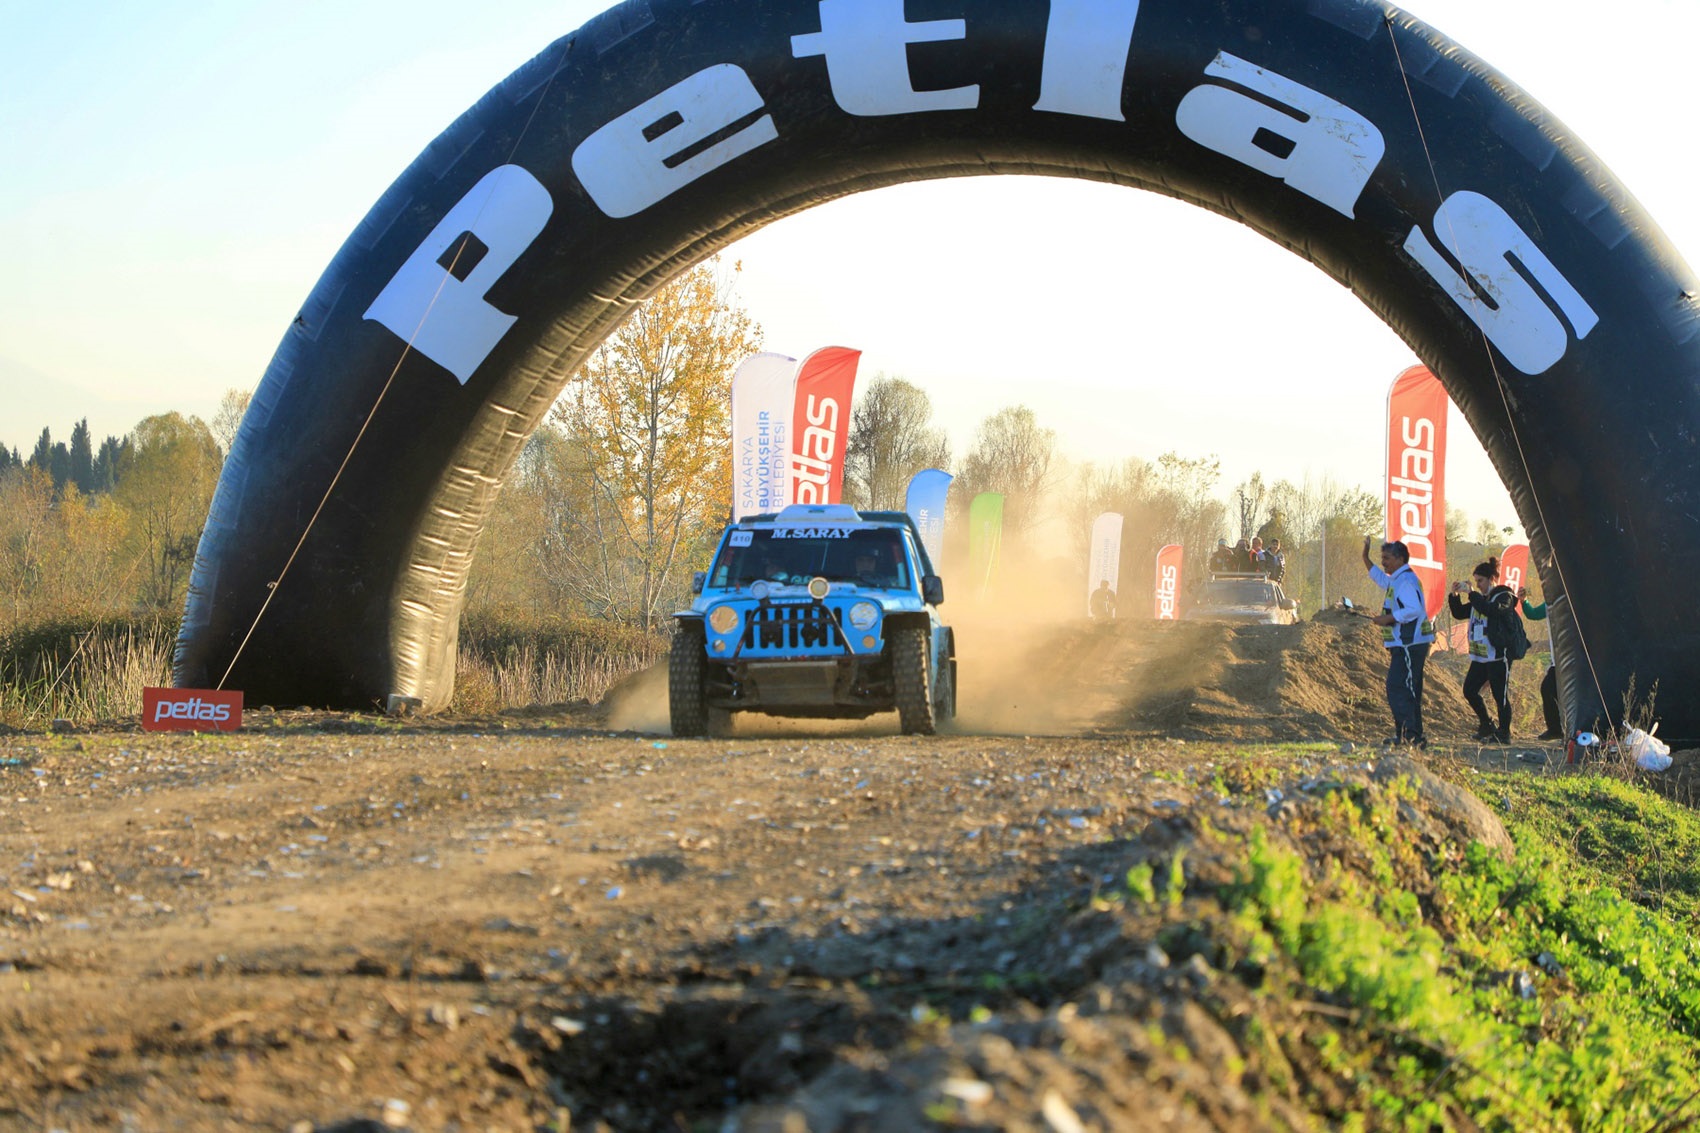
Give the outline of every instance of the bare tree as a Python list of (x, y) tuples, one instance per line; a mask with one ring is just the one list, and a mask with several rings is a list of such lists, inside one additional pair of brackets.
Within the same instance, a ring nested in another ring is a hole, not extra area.
[(1508, 540), (1510, 529), (1503, 529), (1488, 518), (1483, 518), (1477, 522), (1475, 532), (1475, 541), (1487, 548), (1491, 548), (1497, 545), (1502, 545)]
[(1303, 541), (1318, 539), (1323, 523), (1337, 515), (1348, 518), (1356, 529), (1369, 532), (1379, 527), (1382, 503), (1372, 494), (1357, 488), (1347, 488), (1330, 476), (1314, 479), (1307, 475), (1301, 485), (1279, 480), (1269, 488), (1266, 498), (1272, 512), (1280, 512), (1287, 539)]
[(1056, 439), (1055, 431), (1039, 426), (1034, 412), (1026, 406), (1007, 407), (986, 419), (979, 428), (974, 446), (962, 467), (958, 499), (967, 502), (983, 491), (1003, 493), (1005, 529), (1024, 533), (1040, 519), (1040, 503), (1050, 482)]
[(943, 468), (949, 461), (949, 442), (943, 430), (931, 426), (932, 407), (927, 393), (902, 378), (881, 375), (867, 385), (853, 408), (845, 465), (846, 500), (859, 508), (902, 509), (909, 479), (918, 471), (931, 467)]
[(211, 424), (211, 432), (223, 456), (228, 458), (235, 438), (252, 396), (250, 391), (230, 388), (223, 395)]
[(1249, 479), (1237, 486), (1233, 492), (1238, 511), (1239, 529), (1238, 539), (1250, 539), (1260, 524), (1267, 492), (1260, 472), (1254, 472)]
[(1152, 464), (1134, 457), (1104, 469), (1088, 465), (1082, 471), (1070, 520), (1083, 548), (1093, 517), (1106, 510), (1123, 515), (1122, 576), (1117, 605), (1129, 611), (1148, 608), (1155, 579), (1152, 567), (1160, 547), (1174, 542), (1183, 546), (1188, 577), (1194, 579), (1228, 520), (1227, 508), (1213, 494), (1220, 473), (1217, 458), (1183, 458), (1171, 451)]

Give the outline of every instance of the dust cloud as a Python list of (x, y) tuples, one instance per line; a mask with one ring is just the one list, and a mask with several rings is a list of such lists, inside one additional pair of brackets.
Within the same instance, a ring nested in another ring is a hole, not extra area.
[[(1076, 736), (1108, 733), (1249, 742), (1378, 739), (1388, 728), (1383, 692), (1387, 660), (1378, 638), (1365, 621), (1329, 610), (1296, 625), (1235, 625), (1203, 621), (1160, 622), (1140, 616), (1095, 625), (1084, 614), (1085, 595), (1066, 571), (1037, 568), (1025, 574), (1006, 573), (995, 595), (976, 595), (948, 585), (943, 615), (956, 632), (959, 712), (939, 732), (960, 735)], [(876, 736), (899, 733), (894, 711), (859, 720), (818, 720), (743, 713), (710, 715), (710, 735), (723, 737)], [(662, 736), (669, 735), (666, 663), (629, 677), (611, 690), (602, 705), (610, 729)], [(1430, 659), (1425, 700), (1429, 734), (1435, 739), (1468, 738), (1474, 727), (1458, 689), (1468, 659), (1447, 653)], [(1514, 678), (1515, 735), (1537, 732), (1539, 667), (1518, 665)]]
[(1038, 563), (1024, 566), (1006, 558), (992, 590), (979, 594), (965, 582), (947, 590), (946, 620), (955, 628), (958, 669), (958, 714), (949, 731), (966, 734), (1071, 735), (1090, 728), (1097, 717), (1114, 707), (1113, 688), (1122, 693), (1126, 673), (1113, 667), (1115, 622), (1096, 626), (1085, 617), (1086, 598), (1080, 577), (1063, 563)]
[[(999, 592), (1022, 595), (1019, 603), (986, 596), (950, 595), (941, 613), (956, 632), (958, 667), (958, 716), (939, 729), (950, 734), (1074, 735), (1091, 726), (1095, 716), (1114, 706), (1116, 694), (1126, 693), (1126, 673), (1109, 670), (1106, 658), (1116, 644), (1112, 626), (1092, 626), (1083, 615), (1084, 597), (1059, 583), (1057, 570), (1008, 571), (1000, 580)], [(659, 735), (670, 734), (666, 662), (623, 679), (602, 701), (609, 729)], [(900, 729), (895, 711), (856, 720), (822, 720), (743, 713), (711, 720), (711, 734), (745, 737), (812, 735), (841, 736), (896, 734)]]
[(655, 734), (670, 734), (668, 679), (668, 666), (665, 660), (658, 664), (628, 676), (610, 689), (603, 699), (607, 725), (611, 730)]

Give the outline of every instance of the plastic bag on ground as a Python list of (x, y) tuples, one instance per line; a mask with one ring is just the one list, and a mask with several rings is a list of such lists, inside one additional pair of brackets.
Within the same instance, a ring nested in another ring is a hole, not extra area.
[(1628, 752), (1639, 767), (1646, 770), (1660, 772), (1667, 770), (1672, 764), (1669, 745), (1656, 738), (1657, 723), (1650, 732), (1635, 728), (1629, 732), (1626, 739)]

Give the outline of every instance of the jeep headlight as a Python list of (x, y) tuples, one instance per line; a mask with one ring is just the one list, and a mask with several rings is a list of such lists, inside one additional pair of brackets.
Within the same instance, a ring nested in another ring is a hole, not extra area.
[(728, 634), (737, 628), (740, 620), (738, 612), (730, 606), (718, 606), (710, 614), (708, 619), (710, 627), (718, 634)]
[(879, 607), (872, 602), (862, 601), (856, 603), (850, 608), (848, 616), (851, 626), (858, 630), (867, 630), (875, 624), (879, 617)]

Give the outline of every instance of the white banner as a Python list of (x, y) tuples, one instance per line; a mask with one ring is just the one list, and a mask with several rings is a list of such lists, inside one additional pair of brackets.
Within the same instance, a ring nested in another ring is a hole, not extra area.
[(731, 383), (732, 453), (732, 507), (734, 520), (755, 514), (776, 512), (789, 503), (788, 480), (797, 360), (775, 352), (755, 354), (739, 365)]
[(1093, 612), (1092, 595), (1102, 584), (1107, 583), (1112, 595), (1119, 587), (1119, 566), (1123, 520), (1119, 513), (1104, 512), (1093, 521), (1090, 542), (1090, 562), (1087, 580), (1087, 611), (1090, 616)]

